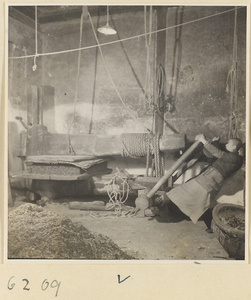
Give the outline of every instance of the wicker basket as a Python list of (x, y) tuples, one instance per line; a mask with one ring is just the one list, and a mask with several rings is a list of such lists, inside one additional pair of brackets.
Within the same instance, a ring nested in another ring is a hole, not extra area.
[(213, 210), (213, 214), (212, 229), (220, 243), (228, 254), (230, 258), (234, 258), (242, 261), (245, 257), (245, 207), (233, 204), (224, 204), (217, 204)]

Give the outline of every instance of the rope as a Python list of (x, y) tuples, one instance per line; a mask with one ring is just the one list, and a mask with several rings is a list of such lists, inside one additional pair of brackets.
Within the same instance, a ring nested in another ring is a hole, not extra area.
[(121, 152), (122, 157), (128, 157), (135, 158), (147, 156), (150, 151), (151, 154), (153, 146), (151, 148), (152, 143), (152, 139), (150, 134), (146, 133), (125, 133), (121, 135), (121, 140), (123, 145), (122, 154)]
[(162, 177), (164, 173), (164, 157), (161, 153), (159, 149), (159, 145), (160, 135), (158, 134), (156, 135), (155, 135), (154, 152), (154, 159), (155, 173), (155, 177)]
[(113, 86), (118, 96), (124, 107), (125, 107), (127, 111), (128, 109), (118, 90), (109, 71), (108, 67), (103, 54), (100, 43), (99, 42), (98, 38), (96, 34), (95, 30), (90, 13), (88, 11), (88, 14), (91, 25), (93, 32), (93, 34), (97, 43), (97, 45), (99, 49), (103, 63), (105, 67), (107, 74), (110, 79)]
[[(166, 30), (166, 34), (165, 39), (166, 37), (165, 52), (165, 71), (167, 74), (168, 66), (168, 60), (167, 58), (168, 54), (167, 56), (168, 52), (168, 30)], [(167, 8), (166, 15), (166, 24), (168, 27), (168, 19), (169, 21), (168, 16), (168, 10)]]
[(145, 36), (146, 56), (146, 67), (145, 86), (145, 101), (150, 105), (152, 101), (151, 88), (151, 81), (150, 54), (151, 39), (152, 33), (151, 35), (152, 29), (152, 6), (150, 6), (149, 23), (149, 30), (150, 34), (149, 37), (148, 38), (147, 32), (147, 19), (146, 21), (147, 13), (147, 9), (145, 5), (144, 8), (144, 24)]
[(150, 162), (151, 146), (151, 141), (150, 143), (151, 139), (149, 135), (147, 146), (147, 151), (146, 166), (146, 175), (148, 178), (149, 174)]
[[(94, 36), (97, 43), (98, 48), (100, 52), (102, 60), (106, 70), (108, 76), (111, 82), (113, 87), (117, 94), (117, 95), (125, 109), (129, 116), (130, 115), (135, 121), (139, 122), (138, 120), (128, 107), (126, 105), (119, 92), (111, 75), (103, 54), (98, 38), (95, 31), (91, 16), (89, 12), (88, 13), (89, 19), (91, 24)], [(149, 129), (145, 126), (143, 125), (144, 128), (149, 131)]]
[(237, 113), (238, 91), (238, 85), (237, 87), (238, 79), (238, 71), (237, 52), (237, 48), (238, 44), (237, 39), (237, 8), (235, 8), (234, 28), (233, 49), (233, 59), (232, 66), (229, 72), (227, 77), (226, 88), (226, 92), (229, 93), (230, 97), (230, 108), (231, 112), (229, 122), (229, 129), (228, 138), (232, 138), (237, 137), (238, 119)]
[[(125, 108), (127, 112), (129, 112), (129, 108), (127, 107), (118, 90), (110, 73), (106, 62), (102, 51), (101, 46), (99, 42), (98, 38), (95, 31), (91, 16), (89, 12), (88, 13), (89, 19), (91, 24), (94, 36), (97, 43), (97, 45), (99, 49), (103, 63), (105, 67), (107, 74), (121, 102)], [(132, 116), (132, 118), (137, 120), (134, 115), (130, 113), (130, 116)]]
[[(94, 71), (94, 75), (93, 90), (92, 95), (91, 110), (91, 114), (89, 126), (89, 132), (87, 133), (91, 134), (92, 133), (93, 125), (94, 106), (95, 102), (96, 88), (97, 72), (98, 62), (98, 48), (96, 48), (95, 51), (95, 58)], [(97, 26), (99, 29), (99, 16), (97, 22)]]
[(165, 82), (164, 77), (165, 79), (165, 73), (164, 69), (160, 64), (157, 68), (156, 73), (156, 89), (157, 87), (156, 101), (154, 105), (156, 111), (157, 109), (158, 113), (161, 113), (161, 108), (163, 108), (163, 103), (162, 99), (165, 87)]
[[(122, 39), (105, 43), (99, 44), (100, 45), (95, 45), (84, 47), (74, 49), (64, 50), (60, 51), (43, 53), (39, 53), (38, 56), (45, 56), (62, 54), (66, 53), (79, 51), (82, 50), (87, 50), (93, 48), (109, 45), (113, 44), (138, 38), (143, 37), (147, 35), (164, 31), (178, 27), (191, 24), (194, 23), (211, 18), (224, 14), (231, 12), (236, 9), (229, 9), (229, 10), (224, 11), (219, 13), (208, 16), (203, 17), (198, 19), (189, 21), (184, 23), (175, 25), (152, 31), (151, 33), (145, 33), (127, 38)], [(35, 56), (37, 56), (33, 54), (30, 55), (14, 57), (9, 57), (9, 59), (31, 58)], [(237, 9), (240, 9), (244, 7), (238, 7)]]
[(35, 51), (34, 62), (32, 68), (33, 71), (36, 71), (37, 68), (36, 59), (38, 56), (38, 42), (37, 27), (37, 6), (35, 6)]
[(107, 210), (115, 209), (115, 214), (119, 216), (127, 216), (132, 215), (134, 209), (132, 207), (130, 210), (124, 211), (123, 210), (124, 203), (127, 201), (130, 189), (130, 187), (127, 181), (127, 177), (121, 176), (121, 174), (119, 170), (117, 170), (117, 173), (115, 173), (111, 180), (110, 180), (106, 186), (108, 197), (109, 195), (109, 202), (106, 207)]
[[(76, 109), (78, 97), (79, 81), (80, 72), (81, 58), (81, 51), (79, 51), (78, 55), (77, 68), (76, 83), (75, 87), (74, 102), (73, 115), (72, 120), (69, 126), (68, 133), (68, 148), (69, 154), (73, 154), (76, 155), (76, 154), (73, 147), (71, 143), (71, 137), (70, 139), (71, 131), (75, 119), (76, 113)], [(79, 44), (79, 48), (81, 48), (82, 43), (83, 25), (83, 21), (84, 15), (83, 10), (81, 15), (80, 22), (80, 33)]]
[[(175, 38), (174, 36), (175, 41), (173, 54), (172, 73), (171, 81), (169, 89), (169, 93), (167, 99), (167, 110), (172, 113), (175, 109), (175, 103), (177, 95), (178, 82), (179, 78), (179, 73), (181, 62), (182, 46), (181, 35), (182, 31), (182, 27), (178, 27), (176, 28), (175, 29)], [(183, 20), (183, 7), (179, 7), (176, 11), (176, 19), (179, 24), (182, 24)]]

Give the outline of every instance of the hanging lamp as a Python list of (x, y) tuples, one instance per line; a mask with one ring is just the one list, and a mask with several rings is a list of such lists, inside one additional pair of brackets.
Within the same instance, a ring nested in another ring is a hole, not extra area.
[(109, 21), (109, 6), (107, 6), (107, 21), (106, 25), (97, 29), (99, 32), (105, 35), (113, 35), (117, 33), (116, 30), (111, 27), (110, 28)]

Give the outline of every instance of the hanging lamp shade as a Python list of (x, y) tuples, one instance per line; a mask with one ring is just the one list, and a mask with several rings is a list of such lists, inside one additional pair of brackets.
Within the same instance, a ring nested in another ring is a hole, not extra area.
[(99, 28), (97, 30), (101, 33), (105, 35), (113, 35), (117, 33), (115, 29), (112, 28), (109, 24), (109, 6), (107, 6), (107, 23), (106, 25)]

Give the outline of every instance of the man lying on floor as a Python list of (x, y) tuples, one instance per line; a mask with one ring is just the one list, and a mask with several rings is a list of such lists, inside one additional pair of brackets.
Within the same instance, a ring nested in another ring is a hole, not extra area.
[(197, 176), (182, 184), (174, 188), (164, 195), (159, 197), (155, 200), (157, 204), (164, 206), (169, 210), (174, 211), (178, 209), (190, 218), (195, 224), (201, 216), (207, 227), (207, 231), (212, 232), (211, 228), (212, 214), (212, 209), (210, 206), (210, 200), (215, 196), (222, 186), (224, 181), (240, 168), (243, 162), (243, 157), (239, 155), (239, 151), (242, 146), (242, 143), (239, 139), (235, 138), (230, 139), (225, 146), (225, 150), (223, 151), (218, 148), (211, 143), (207, 141), (204, 135), (200, 134), (195, 137), (195, 140), (197, 140), (204, 144), (204, 152), (208, 157), (212, 156), (216, 159), (212, 163)]

